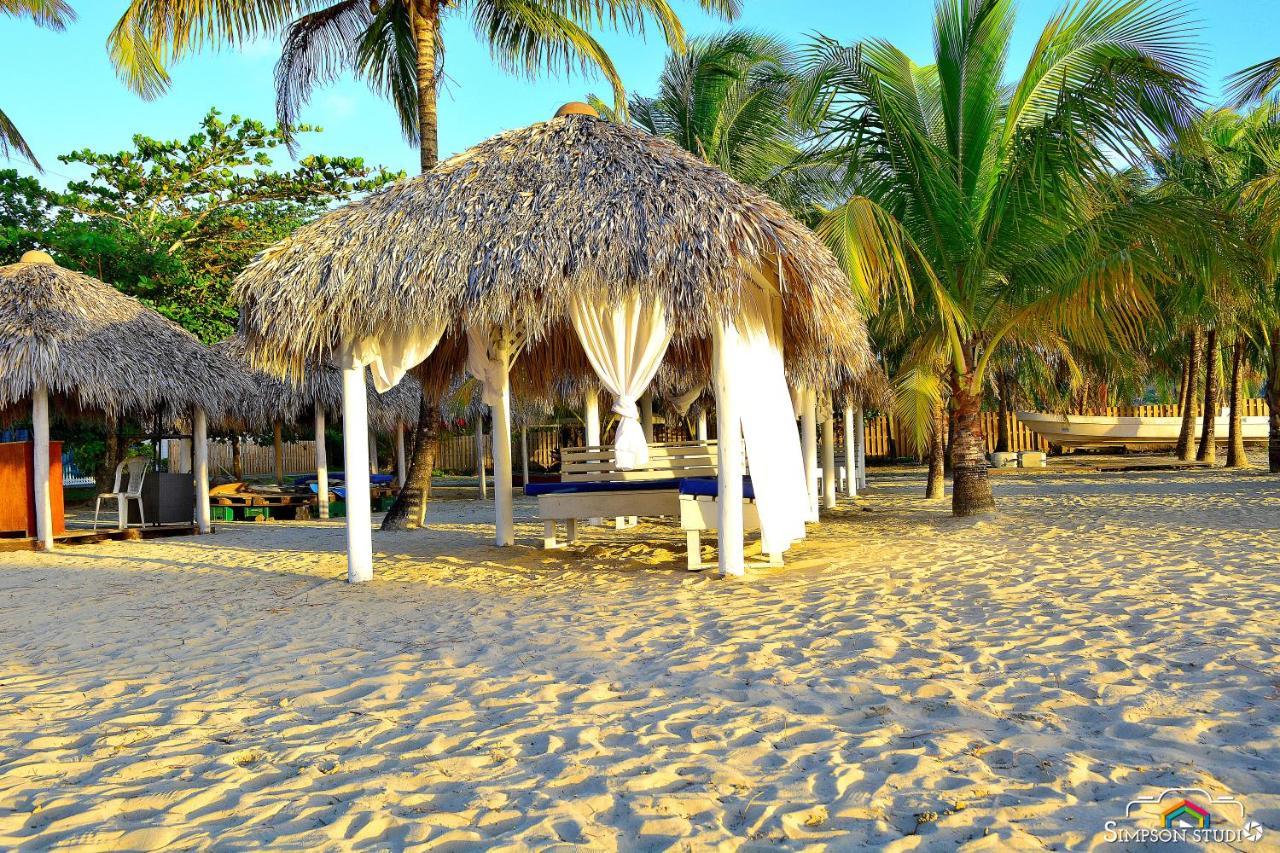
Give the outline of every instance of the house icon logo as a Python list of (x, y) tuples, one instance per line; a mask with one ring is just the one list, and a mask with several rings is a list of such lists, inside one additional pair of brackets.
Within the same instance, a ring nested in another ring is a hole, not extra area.
[(1211, 817), (1209, 811), (1189, 799), (1184, 799), (1166, 808), (1161, 814), (1161, 825), (1166, 828), (1181, 829), (1209, 829), (1211, 824)]
[(1167, 788), (1156, 794), (1140, 796), (1128, 802), (1123, 818), (1105, 821), (1105, 842), (1152, 844), (1177, 843), (1208, 844), (1221, 843), (1235, 845), (1261, 842), (1266, 830), (1259, 822), (1247, 818), (1244, 805), (1237, 797), (1229, 795), (1214, 795), (1201, 788)]

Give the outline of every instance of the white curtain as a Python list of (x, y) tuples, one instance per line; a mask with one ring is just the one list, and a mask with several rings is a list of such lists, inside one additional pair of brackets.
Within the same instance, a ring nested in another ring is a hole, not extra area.
[(467, 369), (470, 374), (482, 383), (482, 402), (491, 408), (499, 403), (505, 366), (491, 356), (490, 337), (487, 328), (477, 325), (472, 325), (467, 328), (468, 351), (467, 358)]
[(577, 295), (570, 304), (570, 318), (587, 355), (602, 385), (615, 396), (613, 411), (621, 418), (615, 440), (615, 463), (620, 470), (628, 470), (647, 465), (649, 452), (636, 403), (654, 377), (666, 352), (671, 336), (666, 323), (663, 307), (658, 301), (643, 302), (637, 293), (619, 302), (605, 303)]
[(733, 392), (738, 403), (747, 458), (760, 520), (764, 553), (782, 553), (795, 541), (804, 538), (809, 501), (799, 436), (796, 428), (791, 394), (785, 374), (780, 331), (769, 305), (770, 296), (759, 290), (754, 311), (746, 306), (735, 335), (727, 334), (723, 339), (733, 363)]
[(692, 388), (680, 395), (666, 401), (674, 413), (683, 418), (688, 414), (690, 408), (703, 392), (706, 387), (705, 385), (699, 385)]
[(441, 320), (431, 326), (385, 333), (368, 337), (338, 353), (343, 367), (369, 366), (378, 393), (384, 393), (398, 384), (408, 370), (424, 361), (437, 346), (447, 326), (447, 321)]

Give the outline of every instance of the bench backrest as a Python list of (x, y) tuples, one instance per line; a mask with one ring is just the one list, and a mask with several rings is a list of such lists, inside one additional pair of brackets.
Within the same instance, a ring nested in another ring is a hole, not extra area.
[(717, 477), (718, 450), (716, 441), (663, 444), (649, 445), (650, 461), (645, 467), (625, 471), (617, 469), (612, 446), (596, 447), (564, 448), (562, 452), (561, 481), (566, 482), (615, 482), (697, 477)]

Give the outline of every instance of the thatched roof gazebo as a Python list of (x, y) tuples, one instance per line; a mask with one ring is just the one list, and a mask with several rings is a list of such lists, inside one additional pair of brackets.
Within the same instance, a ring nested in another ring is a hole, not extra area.
[[(343, 206), (262, 253), (240, 277), (241, 328), (256, 366), (284, 374), (297, 373), (308, 360), (333, 356), (344, 365), (348, 477), (354, 456), (363, 456), (364, 364), (385, 382), (432, 357), (440, 342), (466, 338), (468, 369), (485, 381), (485, 400), (493, 407), (495, 475), (510, 482), (510, 386), (513, 362), (538, 349), (544, 356), (539, 372), (559, 371), (554, 353), (591, 365), (621, 418), (615, 449), (620, 469), (648, 459), (636, 404), (665, 358), (684, 355), (701, 362), (715, 389), (719, 426), (720, 570), (742, 574), (742, 441), (750, 458), (763, 537), (778, 554), (805, 532), (795, 504), (803, 501), (799, 441), (790, 412), (787, 382), (823, 387), (840, 368), (862, 372), (871, 362), (866, 329), (843, 272), (822, 242), (777, 203), (661, 138), (596, 117), (586, 105), (570, 105), (552, 120), (498, 135), (420, 175)], [(368, 517), (348, 517), (349, 578), (357, 582), (373, 576)], [(511, 494), (498, 489), (497, 543), (513, 542)]]
[(71, 411), (97, 411), (108, 415), (164, 413), (174, 420), (191, 416), (197, 498), (195, 515), (201, 532), (209, 531), (207, 443), (208, 418), (220, 419), (247, 389), (234, 365), (184, 330), (132, 298), (95, 278), (57, 266), (48, 254), (32, 250), (18, 263), (0, 267), (0, 410), (31, 400), (36, 465), (38, 541), (45, 548), (52, 547), (48, 446), (50, 401)]

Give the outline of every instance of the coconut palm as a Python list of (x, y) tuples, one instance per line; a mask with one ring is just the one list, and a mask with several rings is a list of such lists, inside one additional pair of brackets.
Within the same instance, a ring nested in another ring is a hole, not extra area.
[(1054, 334), (1085, 340), (1101, 338), (1109, 329), (1137, 329), (1140, 315), (1151, 308), (1145, 279), (1162, 276), (1153, 242), (1172, 233), (1175, 225), (1157, 201), (1127, 199), (1112, 187), (1116, 158), (1138, 160), (1150, 134), (1170, 137), (1190, 121), (1195, 53), (1181, 9), (1147, 0), (1082, 0), (1063, 9), (1046, 25), (1022, 73), (1009, 81), (1006, 70), (1014, 13), (1013, 0), (940, 0), (934, 20), (934, 63), (921, 67), (893, 44), (872, 40), (850, 48), (820, 37), (810, 48), (807, 90), (817, 133), (861, 175), (862, 192), (831, 213), (829, 231), (850, 235), (842, 247), (853, 268), (871, 258), (886, 258), (913, 281), (914, 298), (929, 327), (917, 338), (916, 372), (923, 372), (945, 353), (953, 411), (953, 513), (965, 515), (993, 510), (979, 411), (993, 356), (1006, 341)]
[[(36, 25), (56, 30), (63, 30), (67, 24), (75, 19), (75, 12), (65, 0), (0, 0), (0, 13), (16, 17), (29, 17)], [(38, 169), (42, 168), (38, 160), (12, 120), (0, 109), (0, 154), (8, 159), (13, 151), (27, 160)]]
[[(285, 40), (276, 71), (278, 121), (291, 127), (315, 88), (352, 71), (393, 103), (406, 136), (418, 145), (422, 172), (430, 170), (438, 160), (437, 90), (443, 78), (444, 54), (442, 23), (449, 16), (467, 16), (479, 38), (488, 43), (495, 63), (506, 70), (531, 75), (544, 71), (597, 70), (611, 85), (617, 107), (625, 112), (625, 93), (616, 67), (589, 29), (598, 25), (642, 32), (646, 24), (656, 23), (673, 50), (684, 49), (684, 28), (667, 0), (131, 0), (107, 42), (113, 61), (128, 85), (145, 97), (156, 97), (170, 85), (166, 65), (204, 46), (242, 43), (283, 30)], [(423, 525), (440, 430), (438, 406), (424, 395), (407, 482), (384, 522), (384, 528), (415, 528)], [(737, 14), (740, 0), (698, 0), (701, 7), (730, 18)]]

